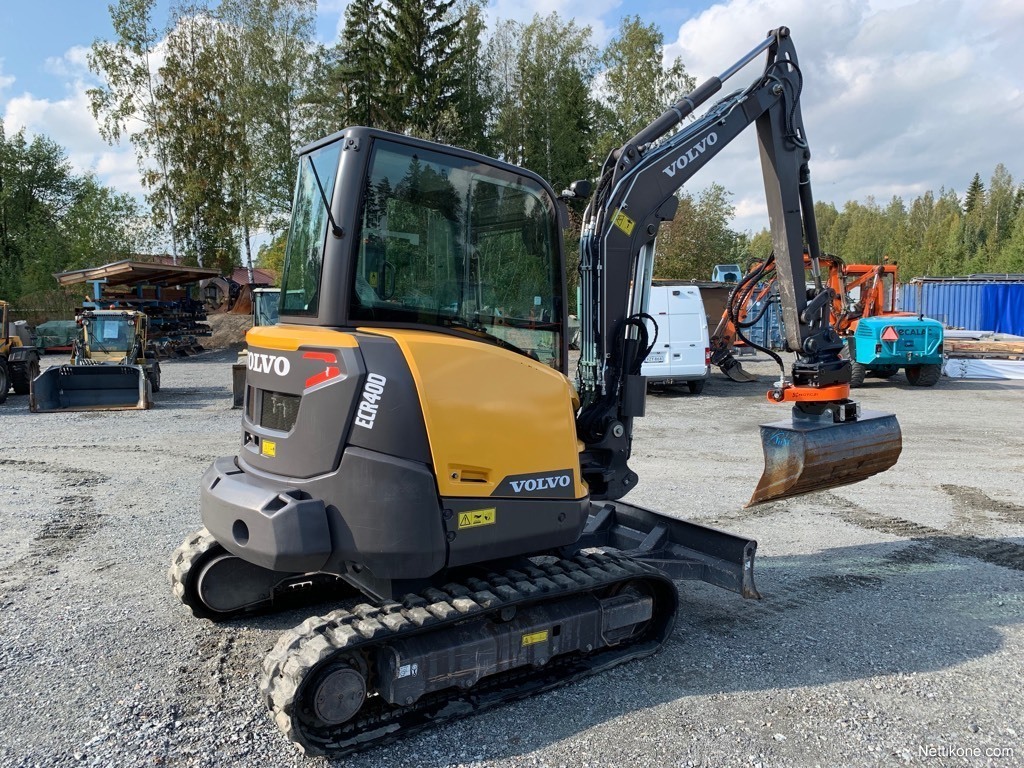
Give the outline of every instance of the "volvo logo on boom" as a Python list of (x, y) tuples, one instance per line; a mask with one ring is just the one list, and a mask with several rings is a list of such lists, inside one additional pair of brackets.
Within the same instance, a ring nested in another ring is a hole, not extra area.
[(255, 372), (264, 373), (273, 373), (279, 376), (286, 376), (290, 370), (290, 363), (288, 359), (282, 356), (272, 355), (264, 353), (257, 353), (250, 350), (247, 356), (247, 368)]
[(663, 169), (663, 173), (670, 177), (674, 177), (677, 171), (684, 169), (687, 165), (695, 160), (703, 154), (707, 148), (716, 144), (718, 138), (716, 133), (711, 132), (674, 161), (674, 162)]

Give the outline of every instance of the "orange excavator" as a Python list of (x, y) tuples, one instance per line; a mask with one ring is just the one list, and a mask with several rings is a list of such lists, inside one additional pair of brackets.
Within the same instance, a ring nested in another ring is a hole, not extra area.
[[(896, 286), (898, 282), (898, 266), (886, 258), (882, 264), (847, 264), (838, 256), (822, 253), (819, 260), (823, 281), (831, 294), (830, 321), (835, 331), (843, 341), (854, 364), (853, 386), (859, 386), (863, 381), (866, 364), (857, 365), (853, 351), (858, 323), (865, 318), (890, 319), (894, 325), (886, 326), (894, 336), (901, 336), (901, 322), (910, 322), (914, 315), (896, 310)], [(720, 321), (710, 339), (711, 359), (731, 380), (743, 383), (755, 382), (758, 378), (745, 370), (733, 354), (734, 345), (740, 341), (779, 360), (775, 353), (751, 341), (743, 332), (759, 323), (768, 309), (776, 283), (774, 256), (764, 260), (753, 261), (727, 302)], [(898, 362), (879, 363), (873, 359), (872, 373), (885, 379), (894, 374), (899, 367)], [(809, 255), (804, 253), (804, 266), (807, 273), (813, 273), (814, 266)], [(751, 317), (749, 312), (757, 306), (756, 314)]]

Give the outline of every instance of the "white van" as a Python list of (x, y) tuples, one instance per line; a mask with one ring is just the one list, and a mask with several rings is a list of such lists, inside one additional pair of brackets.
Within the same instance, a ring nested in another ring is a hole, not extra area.
[[(657, 338), (653, 348), (643, 364), (642, 373), (651, 384), (665, 384), (686, 383), (691, 393), (700, 394), (710, 370), (710, 356), (708, 323), (698, 286), (680, 285), (651, 285), (647, 312), (657, 321)], [(653, 339), (654, 330), (648, 321), (648, 330)]]

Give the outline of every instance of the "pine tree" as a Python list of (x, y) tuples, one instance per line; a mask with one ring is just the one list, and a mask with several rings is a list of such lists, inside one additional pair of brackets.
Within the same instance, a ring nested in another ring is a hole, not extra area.
[(384, 92), (385, 61), (382, 55), (382, 34), (380, 29), (383, 16), (379, 4), (374, 0), (353, 0), (346, 10), (344, 31), (337, 52), (337, 62), (332, 75), (332, 80), (341, 96), (345, 108), (344, 123), (373, 127), (382, 126), (387, 122), (386, 105), (381, 98)]
[(386, 84), (389, 111), (385, 125), (390, 129), (429, 139), (439, 138), (439, 118), (453, 105), (455, 92), (454, 61), (456, 56), (461, 19), (450, 15), (456, 0), (392, 0), (382, 9), (386, 22), (382, 30), (387, 67)]
[(980, 206), (984, 204), (985, 189), (979, 173), (976, 173), (973, 178), (967, 190), (965, 197), (964, 208), (965, 212), (970, 213)]
[(462, 20), (456, 53), (452, 64), (455, 89), (451, 105), (441, 117), (440, 133), (439, 138), (443, 141), (486, 154), (491, 154), (491, 143), (488, 134), (488, 118), (492, 108), (492, 101), (490, 97), (490, 69), (484, 55), (483, 38), (486, 29), (481, 7), (476, 0), (468, 0), (458, 9)]

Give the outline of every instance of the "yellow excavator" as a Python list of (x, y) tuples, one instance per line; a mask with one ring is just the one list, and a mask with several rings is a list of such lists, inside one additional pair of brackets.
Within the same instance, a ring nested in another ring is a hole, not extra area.
[(31, 382), (30, 409), (34, 412), (49, 412), (69, 410), (104, 410), (149, 409), (152, 405), (152, 394), (160, 390), (160, 364), (147, 349), (148, 317), (138, 310), (114, 309), (85, 309), (76, 318), (82, 333), (73, 345), (69, 363), (50, 367)]
[(0, 300), (0, 404), (4, 403), (11, 389), (17, 394), (29, 394), (31, 380), (38, 375), (40, 366), (40, 354), (37, 348), (28, 344), (16, 333), (12, 333), (9, 315), (9, 304), (5, 301)]
[[(577, 182), (561, 195), (530, 171), (461, 149), (363, 127), (349, 128), (306, 147), (302, 152), (282, 281), (279, 325), (251, 329), (239, 451), (212, 464), (201, 483), (202, 527), (175, 551), (169, 573), (174, 593), (196, 616), (219, 620), (287, 606), (310, 588), (337, 588), (337, 609), (286, 632), (264, 661), (260, 691), (283, 733), (308, 753), (342, 755), (570, 681), (658, 651), (673, 630), (678, 602), (676, 580), (701, 580), (755, 599), (754, 541), (629, 504), (622, 499), (640, 480), (629, 466), (634, 420), (644, 414), (643, 360), (652, 347), (645, 310), (658, 228), (676, 214), (680, 186), (751, 124), (756, 125), (788, 340), (797, 360), (766, 396), (787, 408), (778, 422), (761, 427), (767, 465), (751, 504), (855, 482), (891, 467), (901, 451), (901, 434), (894, 415), (864, 412), (849, 397), (850, 364), (829, 321), (830, 294), (818, 275), (810, 295), (805, 285), (803, 252), (820, 257), (799, 99), (803, 79), (788, 30), (780, 27), (722, 75), (710, 79), (609, 155), (596, 184)], [(563, 231), (567, 199), (586, 198), (580, 258), (581, 348), (574, 379), (569, 372)], [(684, 118), (722, 88), (723, 81), (764, 53), (764, 73), (687, 124)]]

